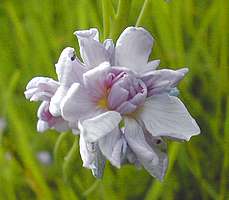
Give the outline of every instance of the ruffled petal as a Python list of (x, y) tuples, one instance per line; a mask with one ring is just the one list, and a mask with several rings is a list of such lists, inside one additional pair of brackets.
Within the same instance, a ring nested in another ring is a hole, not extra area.
[(81, 56), (84, 62), (88, 67), (93, 68), (97, 66), (103, 62), (108, 61), (109, 61), (109, 55), (107, 51), (103, 45), (97, 39), (96, 34), (97, 36), (97, 32), (95, 29), (91, 29), (87, 31), (77, 31), (74, 33), (77, 37), (79, 41), (80, 51)]
[(79, 120), (82, 117), (89, 114), (90, 113), (95, 111), (96, 107), (91, 101), (90, 98), (85, 90), (78, 83), (74, 83), (70, 88), (67, 93), (65, 97), (63, 99), (60, 106), (61, 106), (61, 112), (62, 116), (65, 120), (75, 122)]
[(166, 92), (170, 92), (170, 90), (176, 86), (183, 78), (188, 71), (187, 67), (182, 69), (176, 70), (171, 70), (167, 69), (157, 70), (146, 73), (145, 74), (141, 76), (141, 79), (145, 84), (147, 86), (148, 92), (147, 96), (157, 95)]
[(92, 28), (88, 30), (83, 30), (75, 31), (74, 34), (78, 37), (84, 38), (93, 39), (97, 41), (99, 41), (99, 32), (96, 28)]
[(112, 111), (108, 111), (92, 118), (85, 120), (82, 122), (83, 132), (85, 140), (89, 142), (93, 142), (97, 141), (112, 131), (117, 127), (118, 127), (119, 123), (120, 122), (122, 118), (121, 116), (118, 112)]
[(26, 91), (24, 92), (26, 99), (30, 99), (30, 101), (46, 101), (50, 100), (59, 86), (59, 83), (50, 78), (44, 77), (35, 77), (28, 83), (26, 87)]
[(148, 32), (144, 29), (140, 27), (128, 27), (122, 33), (117, 41), (115, 52), (115, 62), (117, 66), (123, 66), (129, 68), (134, 71), (139, 72), (141, 72), (146, 70), (149, 68), (146, 68), (148, 61), (149, 55), (150, 55), (153, 43), (153, 39), (149, 32)]
[(166, 95), (156, 95), (158, 96), (153, 96), (146, 101), (142, 109), (138, 113), (138, 119), (142, 121), (149, 132), (154, 136), (166, 136), (179, 139), (188, 141), (191, 137), (200, 133), (200, 129), (195, 121), (191, 116), (187, 110), (184, 105), (177, 97)]

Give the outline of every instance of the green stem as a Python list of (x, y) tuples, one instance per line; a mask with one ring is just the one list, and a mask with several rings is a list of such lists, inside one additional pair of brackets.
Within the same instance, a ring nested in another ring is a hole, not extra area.
[(58, 164), (62, 162), (62, 158), (60, 150), (61, 149), (60, 147), (63, 141), (66, 137), (68, 134), (67, 132), (63, 132), (65, 133), (61, 133), (58, 138), (55, 145), (54, 150), (54, 159), (57, 165)]
[(74, 162), (76, 161), (77, 154), (78, 142), (78, 138), (76, 137), (74, 142), (70, 150), (66, 156), (65, 155), (63, 166), (63, 172), (65, 180), (68, 181), (71, 176), (72, 175), (74, 170), (73, 170), (75, 166)]
[(103, 32), (104, 30), (103, 35), (104, 39), (107, 38), (108, 34), (109, 36), (110, 26), (110, 22), (109, 7), (109, 2), (106, 0), (102, 0), (102, 4), (103, 16)]
[(149, 6), (151, 2), (151, 0), (145, 0), (144, 2), (141, 10), (136, 23), (136, 26), (141, 26), (142, 22), (145, 17), (144, 17), (146, 14), (147, 9)]
[(129, 11), (130, 11), (131, 0), (119, 0), (118, 9), (117, 11), (117, 15), (115, 17), (114, 23), (113, 23), (111, 28), (110, 37), (115, 40), (123, 29), (127, 26), (128, 22)]

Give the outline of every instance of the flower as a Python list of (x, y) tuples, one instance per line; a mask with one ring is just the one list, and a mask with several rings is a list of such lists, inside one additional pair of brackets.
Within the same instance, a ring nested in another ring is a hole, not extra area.
[(7, 124), (5, 119), (0, 117), (0, 135), (6, 128)]
[(52, 163), (52, 159), (51, 154), (47, 151), (39, 151), (36, 155), (38, 161), (42, 164), (46, 165), (50, 165)]
[[(102, 160), (107, 159), (115, 166), (119, 167), (124, 163), (128, 162), (142, 165), (150, 174), (160, 179), (164, 176), (167, 165), (167, 157), (165, 153), (165, 144), (161, 137), (167, 137), (182, 140), (189, 140), (191, 136), (199, 134), (200, 132), (198, 125), (188, 112), (182, 102), (176, 97), (169, 94), (174, 91), (176, 86), (188, 71), (187, 67), (179, 70), (155, 69), (160, 64), (158, 60), (148, 62), (148, 58), (150, 54), (153, 43), (153, 38), (144, 28), (128, 27), (120, 36), (115, 47), (111, 46), (110, 51), (111, 59), (100, 43), (87, 36), (90, 34), (86, 31), (82, 32), (76, 32), (79, 42), (81, 55), (85, 63), (91, 66), (90, 70), (86, 71), (83, 75), (81, 83), (73, 83), (60, 104), (62, 117), (67, 121), (73, 121), (78, 122), (78, 126), (80, 130), (80, 147), (81, 155), (85, 167), (92, 169), (99, 169), (98, 154)], [(100, 177), (101, 173), (96, 175)], [(123, 123), (123, 127), (119, 126)]]
[(80, 152), (84, 167), (91, 169), (94, 176), (98, 178), (102, 177), (106, 159), (113, 165), (119, 168), (124, 164), (131, 163), (138, 167), (142, 166), (153, 176), (162, 180), (166, 172), (168, 160), (166, 152), (166, 145), (164, 138), (183, 140), (188, 140), (193, 136), (200, 133), (200, 129), (181, 101), (177, 96), (179, 92), (176, 87), (188, 71), (187, 67), (177, 70), (163, 69), (157, 70), (160, 60), (148, 61), (154, 41), (149, 32), (139, 27), (128, 27), (121, 34), (115, 46), (112, 40), (108, 39), (103, 43), (99, 42), (99, 34), (96, 28), (74, 32), (79, 41), (80, 51), (82, 62), (76, 57), (73, 47), (64, 49), (56, 66), (58, 81), (49, 78), (41, 77), (34, 78), (27, 86), (25, 94), (28, 99), (37, 101), (41, 99), (42, 103), (38, 111), (38, 130), (45, 130), (50, 127), (59, 130), (72, 129), (74, 134), (79, 128), (80, 134)]

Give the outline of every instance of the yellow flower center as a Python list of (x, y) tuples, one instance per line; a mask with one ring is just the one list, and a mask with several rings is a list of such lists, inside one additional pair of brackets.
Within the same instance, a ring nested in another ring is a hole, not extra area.
[(107, 108), (108, 107), (108, 103), (106, 95), (105, 97), (101, 98), (97, 103), (98, 106), (102, 108)]
[(108, 107), (108, 97), (110, 90), (111, 89), (106, 88), (104, 92), (104, 96), (97, 102), (97, 104), (100, 108), (104, 108), (108, 109), (109, 105)]

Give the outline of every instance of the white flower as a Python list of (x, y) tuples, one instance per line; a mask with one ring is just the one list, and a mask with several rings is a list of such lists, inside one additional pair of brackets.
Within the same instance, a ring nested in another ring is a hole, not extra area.
[[(176, 97), (170, 95), (179, 81), (184, 77), (188, 70), (186, 68), (178, 70), (155, 70), (159, 64), (159, 60), (148, 62), (148, 58), (151, 52), (153, 42), (153, 38), (145, 29), (141, 28), (129, 27), (122, 33), (117, 42), (115, 48), (111, 45), (109, 57), (103, 45), (97, 41), (88, 37), (89, 33), (85, 31), (78, 33), (76, 31), (79, 41), (81, 55), (84, 61), (93, 68), (83, 74), (82, 83), (73, 83), (69, 90), (61, 103), (62, 116), (66, 121), (77, 121), (81, 132), (81, 154), (85, 167), (91, 168), (95, 166), (96, 155), (95, 152), (99, 151), (118, 168), (125, 161), (143, 165), (150, 174), (160, 179), (164, 176), (167, 165), (167, 159), (166, 155), (160, 148), (161, 144), (164, 144), (161, 138), (164, 136), (176, 139), (185, 140), (189, 140), (191, 136), (196, 135), (200, 133), (199, 127), (189, 113), (181, 101)], [(120, 129), (119, 124), (123, 120), (124, 128)], [(96, 147), (92, 152), (88, 147), (92, 145)]]
[(40, 127), (54, 128), (59, 129), (58, 126), (64, 127), (63, 124), (71, 128), (74, 133), (78, 127), (80, 131), (80, 151), (83, 162), (83, 166), (91, 169), (94, 175), (99, 178), (102, 176), (106, 158), (115, 166), (119, 168), (123, 164), (128, 163), (132, 163), (138, 166), (143, 166), (151, 175), (156, 177), (162, 181), (167, 167), (166, 145), (162, 137), (181, 140), (189, 140), (192, 136), (200, 133), (200, 129), (183, 104), (177, 97), (179, 91), (175, 88), (189, 70), (186, 68), (175, 70), (164, 69), (160, 70), (155, 70), (161, 61), (157, 60), (148, 62), (153, 43), (153, 39), (149, 32), (142, 28), (128, 27), (122, 32), (115, 46), (111, 39), (105, 40), (103, 44), (98, 41), (99, 35), (96, 29), (74, 32), (78, 38), (80, 47), (80, 52), (83, 64), (77, 59), (72, 48), (68, 48), (63, 51), (57, 64), (56, 69), (58, 77), (58, 82), (48, 78), (35, 78), (28, 84), (25, 96), (31, 100), (39, 100), (43, 101), (38, 112), (39, 123), (44, 123)]
[(37, 158), (40, 162), (41, 163), (45, 165), (47, 165), (51, 164), (52, 160), (51, 154), (47, 151), (39, 151), (36, 155)]
[(5, 129), (7, 125), (6, 120), (4, 118), (0, 118), (0, 133), (2, 133)]

